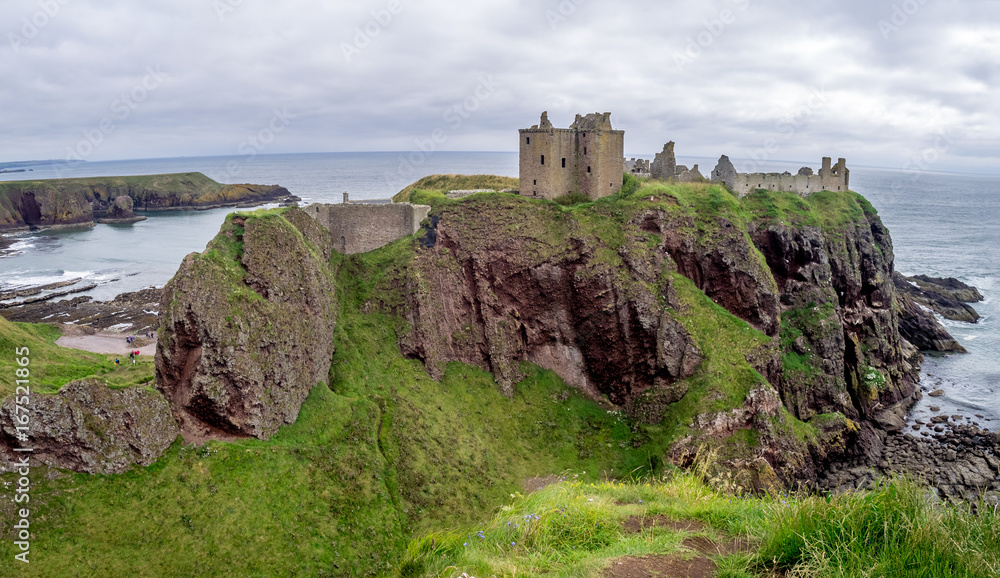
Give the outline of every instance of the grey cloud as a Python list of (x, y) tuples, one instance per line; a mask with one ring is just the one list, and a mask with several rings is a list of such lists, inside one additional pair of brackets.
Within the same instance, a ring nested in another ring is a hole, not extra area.
[[(41, 8), (38, 1), (10, 0), (0, 5), (0, 76), (0, 115), (7, 137), (0, 146), (2, 160), (61, 157), (112, 112), (115, 101), (142, 83), (147, 66), (160, 66), (170, 76), (145, 97), (91, 155), (92, 160), (187, 155), (233, 154), (243, 139), (266, 125), (276, 107), (291, 107), (298, 116), (266, 152), (409, 150), (438, 128), (447, 132), (446, 148), (454, 150), (515, 150), (515, 129), (533, 124), (545, 109), (557, 124), (568, 124), (576, 113), (611, 110), (615, 124), (626, 129), (628, 154), (654, 153), (667, 140), (677, 140), (680, 155), (706, 156), (751, 154), (771, 138), (779, 143), (772, 159), (813, 161), (818, 154), (845, 156), (857, 164), (901, 166), (941, 129), (962, 135), (937, 164), (940, 168), (997, 172), (1000, 131), (996, 62), (1000, 43), (982, 29), (1000, 16), (1000, 2), (931, 0), (793, 2), (789, 0), (646, 1), (566, 0), (487, 0), (475, 3), (399, 0), (400, 12), (387, 16), (390, 0), (338, 3), (292, 0), (280, 4), (254, 0), (110, 1), (62, 0), (57, 14), (15, 53), (8, 40)], [(484, 75), (499, 86), (485, 99), (476, 99), (477, 86)], [(461, 123), (446, 113), (474, 98), (475, 110), (462, 110)], [(817, 89), (827, 100), (799, 115)]]

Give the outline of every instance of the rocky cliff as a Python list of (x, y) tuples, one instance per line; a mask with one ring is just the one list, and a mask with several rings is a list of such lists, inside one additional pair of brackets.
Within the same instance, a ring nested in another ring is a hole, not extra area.
[(0, 231), (24, 229), (34, 227), (80, 226), (90, 224), (114, 210), (116, 199), (124, 195), (131, 199), (135, 211), (142, 212), (199, 209), (290, 200), (296, 199), (283, 187), (256, 185), (222, 185), (199, 173), (175, 174), (126, 177), (110, 177), (29, 181), (0, 182)]
[[(685, 447), (675, 458), (686, 462), (701, 443), (714, 437), (736, 456), (750, 453), (750, 447), (735, 440), (752, 430), (779, 478), (813, 477), (823, 461), (852, 447), (860, 452), (879, 445), (886, 429), (898, 430), (915, 394), (917, 351), (899, 336), (892, 276), (892, 243), (873, 208), (855, 193), (822, 193), (810, 199), (779, 193), (757, 193), (740, 202), (714, 187), (646, 187), (627, 197), (573, 212), (508, 196), (483, 196), (458, 203), (421, 199), (436, 205), (422, 245), (406, 273), (404, 314), (413, 331), (400, 337), (403, 352), (424, 361), (431, 375), (439, 375), (442, 361), (460, 361), (488, 368), (506, 392), (519, 377), (519, 364), (528, 361), (556, 371), (563, 379), (598, 399), (603, 396), (650, 424), (672, 418), (672, 405), (688, 396), (694, 382), (709, 377), (708, 395), (739, 400), (687, 416)], [(683, 310), (690, 307), (677, 296), (676, 279), (689, 280), (707, 296), (764, 338), (735, 361), (757, 375), (724, 385), (704, 372), (714, 362), (702, 353), (709, 346), (685, 329)], [(790, 435), (797, 427), (806, 437)]]
[[(855, 452), (878, 451), (888, 430), (898, 430), (914, 397), (918, 351), (899, 335), (891, 239), (871, 205), (856, 193), (818, 193), (806, 198), (787, 193), (759, 192), (737, 200), (720, 187), (703, 184), (659, 184), (627, 188), (615, 197), (570, 208), (498, 193), (476, 195), (457, 201), (416, 189), (410, 195), (434, 208), (418, 241), (402, 241), (378, 252), (384, 272), (361, 309), (394, 318), (401, 353), (422, 361), (430, 376), (440, 378), (447, 362), (461, 362), (491, 371), (501, 392), (511, 395), (529, 363), (548, 369), (595, 401), (625, 410), (638, 423), (667, 427), (650, 440), (669, 448), (664, 458), (688, 465), (706, 444), (725, 463), (751, 473), (744, 483), (756, 486), (814, 479), (826, 461)], [(158, 360), (158, 382), (189, 434), (210, 436), (247, 435), (267, 438), (279, 424), (292, 421), (308, 387), (324, 379), (332, 346), (327, 337), (335, 321), (327, 234), (299, 210), (231, 221), (205, 254), (190, 256), (164, 293), (164, 325)]]
[(190, 442), (206, 438), (256, 437), (267, 440), (281, 425), (295, 422), (301, 405), (314, 385), (326, 381), (333, 353), (333, 333), (336, 316), (335, 270), (328, 265), (332, 244), (328, 233), (299, 209), (291, 209), (283, 216), (268, 213), (229, 217), (219, 236), (212, 241), (204, 253), (188, 255), (175, 276), (164, 288), (156, 362), (156, 383), (170, 403), (184, 435)]

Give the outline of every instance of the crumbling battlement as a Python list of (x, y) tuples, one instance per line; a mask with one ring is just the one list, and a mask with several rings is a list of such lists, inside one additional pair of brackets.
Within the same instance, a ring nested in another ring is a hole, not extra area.
[(789, 172), (781, 173), (737, 173), (729, 158), (723, 154), (711, 175), (711, 181), (722, 182), (735, 195), (742, 197), (757, 189), (794, 192), (803, 196), (820, 191), (849, 191), (849, 170), (846, 166), (846, 160), (841, 157), (836, 165), (831, 165), (831, 158), (825, 156), (822, 160), (822, 167), (818, 174), (814, 174), (812, 168), (802, 167), (795, 176)]
[(529, 197), (552, 199), (573, 193), (582, 193), (592, 200), (617, 193), (622, 185), (622, 160), (624, 156), (624, 131), (613, 130), (610, 119), (610, 113), (596, 113), (585, 116), (578, 115), (569, 129), (555, 129), (547, 117), (547, 112), (542, 112), (540, 124), (519, 131), (520, 141), (520, 194)]
[(431, 206), (406, 203), (351, 203), (345, 192), (345, 204), (314, 204), (302, 209), (330, 232), (334, 241), (334, 248), (344, 254), (363, 253), (377, 249), (399, 239), (416, 233), (420, 229), (420, 224), (429, 214)]

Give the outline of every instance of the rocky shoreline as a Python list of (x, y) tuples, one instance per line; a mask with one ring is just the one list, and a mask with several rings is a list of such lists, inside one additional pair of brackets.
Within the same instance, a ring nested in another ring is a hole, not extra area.
[(918, 437), (909, 432), (880, 432), (878, 445), (866, 455), (832, 463), (817, 479), (816, 489), (838, 493), (861, 489), (873, 489), (881, 478), (905, 474), (930, 486), (939, 499), (954, 502), (966, 500), (975, 504), (979, 499), (993, 505), (1000, 505), (1000, 432), (989, 432), (972, 425), (962, 425), (946, 421), (941, 434), (936, 436), (921, 432), (924, 437)]
[(149, 288), (134, 292), (120, 294), (110, 301), (94, 301), (92, 297), (85, 296), (63, 301), (43, 301), (8, 307), (0, 311), (8, 321), (35, 323), (53, 323), (88, 327), (98, 330), (115, 330), (141, 333), (156, 331), (159, 325), (157, 317), (163, 289), (157, 288)]

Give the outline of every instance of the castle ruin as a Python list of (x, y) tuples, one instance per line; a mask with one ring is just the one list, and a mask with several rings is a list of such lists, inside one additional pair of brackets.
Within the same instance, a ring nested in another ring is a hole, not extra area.
[(793, 192), (803, 196), (820, 191), (849, 191), (849, 171), (844, 158), (838, 159), (837, 165), (832, 165), (831, 157), (824, 157), (818, 175), (809, 167), (802, 167), (795, 176), (790, 173), (738, 173), (729, 158), (723, 154), (711, 175), (711, 181), (722, 182), (735, 195), (742, 197), (758, 189)]
[(426, 205), (416, 205), (409, 203), (393, 203), (389, 200), (352, 202), (344, 192), (344, 204), (313, 204), (302, 209), (331, 233), (335, 250), (343, 254), (363, 253), (377, 249), (401, 238), (415, 234), (419, 231), (421, 222), (429, 215), (431, 207)]
[(520, 139), (519, 151), (520, 194), (529, 197), (551, 199), (574, 193), (582, 194), (593, 200), (617, 193), (622, 185), (622, 163), (624, 156), (624, 131), (612, 129), (609, 113), (595, 113), (585, 116), (577, 115), (574, 123), (567, 129), (555, 129), (548, 119), (547, 112), (542, 112), (540, 124), (519, 131)]

